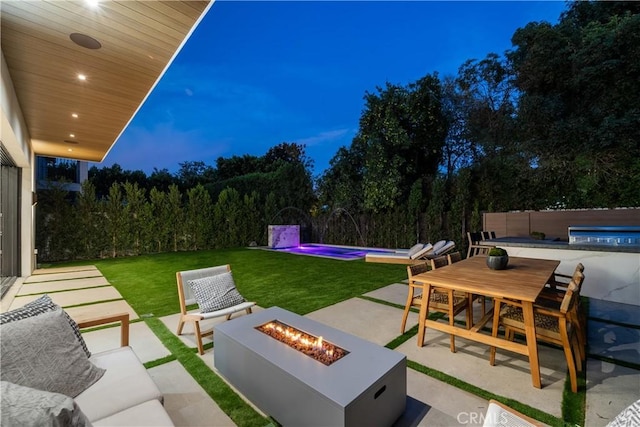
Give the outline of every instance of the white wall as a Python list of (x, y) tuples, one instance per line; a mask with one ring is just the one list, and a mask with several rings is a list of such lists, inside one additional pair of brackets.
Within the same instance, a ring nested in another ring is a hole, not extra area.
[(0, 74), (1, 78), (0, 95), (0, 105), (1, 109), (0, 120), (1, 140), (6, 151), (12, 158), (18, 167), (22, 169), (22, 178), (20, 191), (21, 215), (20, 245), (21, 259), (21, 274), (25, 277), (30, 275), (34, 266), (35, 226), (35, 209), (32, 205), (32, 195), (35, 190), (34, 182), (35, 158), (30, 146), (30, 139), (26, 124), (15, 91), (3, 53), (0, 56)]
[(633, 253), (577, 250), (564, 249), (531, 248), (508, 246), (501, 243), (500, 246), (506, 249), (509, 256), (542, 259), (552, 259), (561, 261), (557, 271), (564, 274), (572, 274), (579, 261), (585, 266), (585, 279), (582, 286), (581, 295), (597, 299), (640, 306), (640, 253)]

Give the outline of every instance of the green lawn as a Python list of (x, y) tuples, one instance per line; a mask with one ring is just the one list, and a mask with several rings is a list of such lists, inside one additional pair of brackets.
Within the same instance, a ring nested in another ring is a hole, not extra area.
[(152, 314), (157, 317), (179, 312), (179, 308), (175, 275), (177, 271), (207, 267), (230, 263), (237, 287), (243, 296), (263, 307), (278, 306), (302, 315), (390, 284), (406, 279), (406, 267), (402, 265), (367, 263), (362, 260), (344, 261), (274, 252), (262, 250), (241, 248), (225, 250), (169, 253), (97, 261), (93, 262), (139, 315)]

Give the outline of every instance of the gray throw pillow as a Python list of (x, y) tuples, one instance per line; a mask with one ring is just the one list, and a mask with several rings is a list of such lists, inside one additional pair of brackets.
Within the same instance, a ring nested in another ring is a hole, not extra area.
[[(59, 307), (59, 306), (54, 303), (49, 296), (46, 294), (31, 302), (26, 304), (22, 307), (0, 314), (0, 325), (3, 324), (12, 322), (35, 316), (52, 311)], [(87, 347), (77, 324), (67, 313), (63, 311), (66, 319), (72, 329), (75, 336), (88, 358), (91, 354)]]
[(62, 310), (58, 308), (53, 311), (0, 326), (1, 339), (0, 344), (2, 367), (0, 371), (0, 379), (24, 386), (75, 397), (102, 377), (105, 370), (94, 366), (87, 358), (70, 328)]
[(206, 313), (230, 307), (246, 301), (239, 293), (236, 288), (231, 272), (226, 272), (221, 274), (198, 279), (190, 280), (188, 283), (192, 290), (201, 312)]
[(58, 393), (53, 393), (22, 386), (1, 380), (0, 384), (1, 400), (1, 425), (6, 426), (19, 426), (23, 427), (30, 426), (73, 427), (92, 427), (91, 423), (72, 398)]

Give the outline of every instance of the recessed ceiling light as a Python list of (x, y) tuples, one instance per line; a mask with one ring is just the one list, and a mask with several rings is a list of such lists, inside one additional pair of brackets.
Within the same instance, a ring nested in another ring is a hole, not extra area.
[(77, 113), (73, 113), (70, 115), (74, 118), (78, 118), (79, 117)]
[(77, 33), (72, 33), (69, 37), (73, 42), (82, 47), (90, 49), (101, 49), (101, 43), (94, 38), (85, 34)]
[(70, 147), (68, 150), (68, 152), (72, 152), (73, 151)]
[(75, 134), (71, 133), (68, 135), (72, 138), (75, 138)]
[(94, 9), (98, 7), (99, 5), (99, 0), (85, 0), (86, 5), (90, 7), (90, 8), (94, 8)]
[(77, 77), (78, 79), (82, 81), (86, 81), (87, 78), (86, 75), (82, 74), (78, 74)]

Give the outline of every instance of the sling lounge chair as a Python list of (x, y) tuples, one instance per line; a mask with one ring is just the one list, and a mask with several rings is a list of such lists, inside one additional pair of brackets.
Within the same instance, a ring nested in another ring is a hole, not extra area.
[[(180, 305), (180, 317), (177, 330), (177, 335), (181, 335), (185, 322), (193, 322), (194, 332), (196, 338), (199, 354), (204, 354), (202, 339), (203, 336), (213, 335), (213, 329), (201, 332), (200, 321), (225, 316), (229, 320), (234, 313), (245, 310), (248, 315), (252, 312), (252, 307), (257, 303), (246, 301), (237, 291), (231, 275), (230, 265), (222, 265), (220, 266), (176, 272), (179, 301)], [(187, 311), (187, 306), (198, 303), (198, 311)]]

